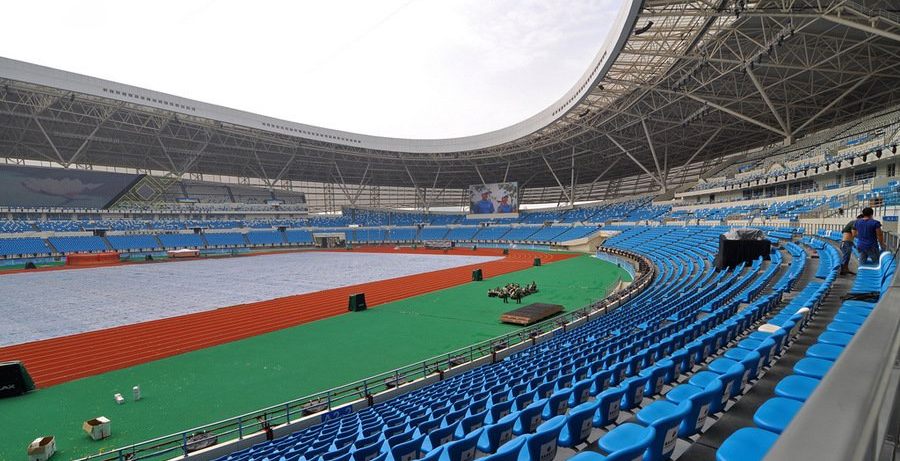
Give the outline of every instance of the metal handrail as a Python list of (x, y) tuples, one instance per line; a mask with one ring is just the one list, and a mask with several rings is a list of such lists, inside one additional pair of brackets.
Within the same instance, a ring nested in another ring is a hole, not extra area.
[(766, 456), (765, 461), (793, 460), (838, 461), (854, 461), (892, 459), (900, 429), (897, 422), (900, 415), (900, 402), (898, 396), (900, 337), (900, 273), (896, 273), (887, 291), (835, 363)]
[(292, 423), (306, 417), (327, 413), (337, 407), (362, 400), (367, 400), (371, 403), (374, 396), (422, 378), (438, 375), (519, 344), (529, 342), (534, 343), (536, 337), (561, 329), (565, 329), (568, 324), (591, 315), (604, 314), (620, 306), (642, 291), (652, 280), (656, 270), (650, 260), (636, 253), (612, 248), (600, 248), (600, 250), (632, 259), (637, 263), (638, 276), (623, 292), (613, 293), (604, 299), (528, 327), (408, 365), (334, 388), (212, 423), (130, 445), (83, 457), (76, 461), (111, 461), (165, 459), (188, 455), (195, 450), (190, 446), (194, 436), (215, 437), (217, 446), (225, 441), (240, 440), (264, 429), (264, 423), (273, 426)]

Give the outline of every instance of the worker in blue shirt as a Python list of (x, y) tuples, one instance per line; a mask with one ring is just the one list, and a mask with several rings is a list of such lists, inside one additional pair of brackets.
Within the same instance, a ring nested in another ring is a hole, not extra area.
[(497, 212), (500, 213), (510, 213), (514, 212), (514, 208), (509, 202), (509, 195), (504, 195), (498, 205)]
[(479, 202), (474, 202), (472, 206), (472, 212), (476, 214), (491, 214), (495, 212), (494, 204), (490, 199), (491, 191), (485, 191), (481, 193), (482, 198)]
[(857, 241), (857, 248), (859, 252), (859, 264), (866, 264), (871, 261), (874, 265), (878, 263), (880, 255), (880, 248), (885, 248), (884, 236), (881, 228), (881, 223), (873, 218), (874, 211), (871, 207), (867, 207), (862, 210), (862, 218), (855, 221), (853, 234)]

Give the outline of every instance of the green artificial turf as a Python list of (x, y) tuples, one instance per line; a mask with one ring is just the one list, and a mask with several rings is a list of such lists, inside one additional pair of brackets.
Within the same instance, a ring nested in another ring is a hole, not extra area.
[[(500, 314), (517, 307), (486, 296), (486, 289), (509, 282), (526, 283), (536, 281), (541, 291), (524, 299), (522, 303), (549, 302), (563, 305), (568, 309), (577, 308), (599, 298), (618, 278), (627, 279), (629, 275), (613, 265), (584, 255), (569, 259), (378, 306), (362, 313), (350, 313), (223, 345), (212, 347), (43, 389), (21, 397), (0, 400), (0, 460), (24, 460), (27, 443), (40, 436), (55, 435), (59, 452), (54, 458), (69, 459), (150, 439), (241, 414), (327, 389), (448, 352), (520, 328), (499, 323)], [(101, 415), (111, 419), (112, 437), (94, 443), (81, 430), (82, 421)], [(131, 387), (140, 384), (144, 399), (134, 403), (131, 398)], [(124, 405), (115, 405), (112, 394), (119, 392), (128, 400)]]
[[(57, 267), (65, 265), (65, 261), (57, 261), (53, 262), (40, 263), (36, 264), (36, 268), (53, 267)], [(21, 270), (26, 268), (24, 263), (20, 264), (8, 265), (0, 266), (0, 271), (11, 270)]]

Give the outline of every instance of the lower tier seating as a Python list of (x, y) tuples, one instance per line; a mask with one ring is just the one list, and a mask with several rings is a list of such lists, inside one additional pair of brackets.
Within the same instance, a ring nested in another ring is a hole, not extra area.
[[(808, 259), (798, 256), (789, 263), (800, 270), (783, 270), (783, 255), (776, 251), (769, 262), (758, 261), (718, 273), (710, 265), (722, 228), (660, 228), (629, 228), (605, 244), (645, 254), (656, 266), (653, 284), (624, 306), (496, 363), (465, 372), (360, 411), (224, 457), (229, 460), (269, 459), (300, 460), (413, 460), (468, 461), (478, 453), (492, 459), (551, 461), (561, 448), (597, 459), (664, 459), (673, 451), (675, 439), (695, 436), (754, 380), (795, 330), (787, 323), (768, 334), (755, 329), (772, 314), (782, 315), (821, 293), (821, 284), (805, 288), (785, 307), (780, 307), (783, 293), (790, 291)], [(589, 442), (603, 453), (584, 451)]]

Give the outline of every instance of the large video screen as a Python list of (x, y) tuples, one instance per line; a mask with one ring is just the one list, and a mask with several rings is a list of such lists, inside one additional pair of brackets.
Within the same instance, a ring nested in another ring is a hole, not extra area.
[(470, 214), (475, 215), (506, 215), (518, 213), (518, 204), (517, 199), (518, 185), (514, 182), (497, 183), (473, 185), (469, 187), (470, 201)]
[(41, 167), (0, 165), (0, 206), (11, 207), (61, 207), (84, 208), (105, 208), (135, 183), (143, 175), (101, 172), (82, 170)]

